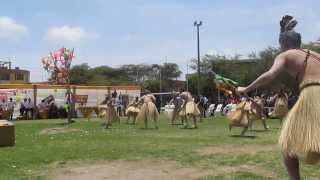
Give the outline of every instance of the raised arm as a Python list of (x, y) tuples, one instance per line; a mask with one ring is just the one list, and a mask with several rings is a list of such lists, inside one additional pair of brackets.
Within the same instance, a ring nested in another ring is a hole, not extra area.
[(285, 63), (286, 58), (284, 53), (281, 53), (275, 58), (274, 63), (271, 68), (260, 76), (253, 82), (248, 86), (246, 87), (239, 87), (237, 88), (237, 92), (242, 93), (246, 93), (256, 89), (260, 87), (270, 83), (271, 81), (277, 77), (280, 72), (284, 69)]

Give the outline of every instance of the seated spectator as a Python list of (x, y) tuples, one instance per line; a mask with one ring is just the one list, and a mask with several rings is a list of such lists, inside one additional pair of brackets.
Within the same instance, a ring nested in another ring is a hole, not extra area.
[(58, 118), (58, 108), (54, 102), (53, 101), (50, 105), (49, 110), (49, 118), (52, 119)]

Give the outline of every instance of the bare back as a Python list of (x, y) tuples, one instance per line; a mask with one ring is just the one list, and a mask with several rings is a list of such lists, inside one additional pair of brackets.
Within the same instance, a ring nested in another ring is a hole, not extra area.
[(186, 102), (193, 101), (192, 94), (191, 96), (190, 92), (184, 91), (186, 92), (182, 92), (180, 95), (181, 98)]
[(310, 81), (320, 81), (320, 54), (313, 51), (309, 51), (310, 55), (306, 55), (308, 54), (308, 50), (304, 50), (294, 49), (293, 50), (289, 50), (285, 52), (284, 51), (285, 57), (285, 68), (289, 74), (295, 78), (298, 82), (300, 84), (301, 82)]

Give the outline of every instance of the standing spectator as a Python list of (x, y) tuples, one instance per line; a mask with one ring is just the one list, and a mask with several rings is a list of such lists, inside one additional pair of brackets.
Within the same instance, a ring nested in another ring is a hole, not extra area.
[(199, 108), (201, 113), (200, 118), (201, 121), (201, 118), (206, 118), (206, 112), (205, 114), (206, 110), (206, 106), (208, 102), (208, 99), (204, 96), (200, 95), (199, 102)]
[(118, 94), (117, 96), (117, 91), (115, 89), (114, 91), (111, 95), (111, 96), (113, 99), (117, 98)]
[(16, 107), (16, 102), (12, 100), (14, 99), (10, 98), (8, 104), (7, 105), (8, 109), (10, 112), (10, 120), (13, 120), (13, 116), (15, 105)]
[(122, 112), (123, 116), (126, 116), (126, 110), (128, 107), (129, 102), (128, 95), (123, 95), (122, 98)]
[(118, 116), (120, 117), (122, 113), (120, 112), (122, 112), (121, 107), (122, 109), (122, 99), (120, 95), (118, 98), (117, 97), (115, 102)]
[(7, 103), (5, 98), (4, 97), (1, 101), (0, 106), (1, 111), (6, 111), (7, 109)]
[(29, 111), (32, 119), (33, 118), (34, 108), (33, 101), (32, 103), (31, 98), (28, 98), (28, 100), (26, 104), (26, 115), (28, 120), (29, 118)]
[(26, 112), (27, 102), (27, 98), (24, 98), (23, 102), (20, 103), (20, 116), (24, 118), (25, 118)]

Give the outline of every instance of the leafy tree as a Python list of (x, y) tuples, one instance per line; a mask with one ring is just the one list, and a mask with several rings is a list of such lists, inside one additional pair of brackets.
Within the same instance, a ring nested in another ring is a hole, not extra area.
[(90, 68), (87, 63), (83, 63), (85, 64), (77, 65), (73, 66), (70, 71), (70, 80), (71, 84), (85, 84), (93, 77), (90, 74)]
[(73, 66), (71, 69), (71, 83), (74, 84), (100, 85), (124, 85), (137, 84), (142, 86), (143, 88), (151, 90), (153, 92), (160, 92), (160, 70), (161, 72), (161, 81), (162, 91), (170, 91), (174, 88), (170, 84), (181, 75), (181, 72), (178, 65), (174, 63), (165, 63), (161, 65), (156, 64), (152, 65), (148, 64), (133, 64), (123, 65), (119, 68), (115, 68), (107, 66), (100, 66), (92, 68), (89, 67), (88, 64), (84, 64)]

